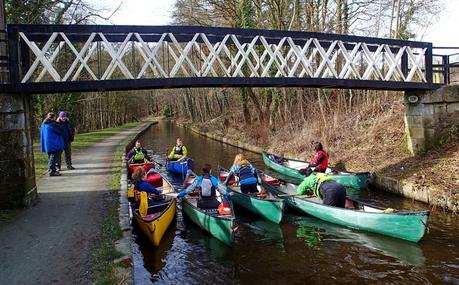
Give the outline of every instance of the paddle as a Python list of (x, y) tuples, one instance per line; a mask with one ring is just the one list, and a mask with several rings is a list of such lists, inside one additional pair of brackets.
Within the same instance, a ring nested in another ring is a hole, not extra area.
[(152, 161), (161, 167), (163, 166), (163, 164), (153, 159), (150, 160)]
[(163, 195), (175, 198), (177, 197), (179, 193), (162, 193), (162, 195)]
[(153, 156), (153, 151), (149, 150), (147, 150), (147, 153), (150, 155), (151, 161), (157, 164), (161, 167), (163, 166), (163, 164), (153, 159), (152, 154)]
[(281, 197), (313, 197), (313, 195), (308, 195), (292, 194), (280, 194), (276, 196)]

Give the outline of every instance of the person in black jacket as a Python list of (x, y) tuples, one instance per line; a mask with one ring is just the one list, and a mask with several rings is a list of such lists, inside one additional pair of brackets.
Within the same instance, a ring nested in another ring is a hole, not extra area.
[[(68, 113), (64, 111), (60, 111), (59, 116), (56, 121), (60, 126), (62, 130), (64, 142), (64, 146), (65, 158), (67, 169), (72, 170), (76, 169), (72, 166), (71, 152), (71, 143), (74, 139), (75, 130), (73, 126), (70, 122), (68, 118)], [(60, 171), (61, 167), (61, 159), (62, 151), (58, 154), (57, 167)]]

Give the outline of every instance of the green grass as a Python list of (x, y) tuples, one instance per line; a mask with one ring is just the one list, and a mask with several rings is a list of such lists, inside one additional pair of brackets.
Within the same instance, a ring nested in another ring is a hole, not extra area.
[(112, 284), (122, 284), (123, 280), (116, 273), (116, 269), (118, 265), (112, 262), (123, 255), (116, 249), (115, 244), (116, 241), (122, 238), (122, 230), (119, 224), (119, 217), (118, 213), (119, 203), (119, 197), (118, 193), (121, 186), (120, 184), (121, 172), (121, 164), (118, 159), (124, 151), (124, 147), (131, 138), (126, 138), (118, 147), (114, 155), (114, 161), (111, 168), (115, 171), (112, 176), (110, 188), (112, 192), (109, 209), (103, 224), (101, 241), (94, 253), (95, 284), (107, 285)]
[[(106, 138), (116, 134), (126, 129), (132, 128), (138, 126), (144, 122), (132, 122), (119, 127), (106, 129), (87, 133), (77, 134), (75, 137), (74, 142), (72, 142), (72, 154), (76, 151), (90, 146)], [(47, 154), (40, 151), (40, 146), (39, 142), (34, 142), (34, 152), (35, 174), (37, 179), (47, 173), (47, 169), (48, 159)]]

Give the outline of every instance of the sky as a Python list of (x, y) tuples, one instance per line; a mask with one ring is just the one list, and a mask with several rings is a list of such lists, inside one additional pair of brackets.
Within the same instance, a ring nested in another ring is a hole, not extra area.
[[(123, 25), (167, 25), (171, 23), (171, 14), (175, 0), (92, 0), (99, 5), (104, 7), (113, 9), (117, 7), (122, 3), (120, 10), (115, 14), (111, 20), (112, 24)], [(446, 9), (442, 13), (436, 23), (432, 27), (425, 31), (424, 36), (417, 40), (432, 42), (434, 46), (448, 46), (459, 47), (459, 0), (445, 0), (445, 5)]]

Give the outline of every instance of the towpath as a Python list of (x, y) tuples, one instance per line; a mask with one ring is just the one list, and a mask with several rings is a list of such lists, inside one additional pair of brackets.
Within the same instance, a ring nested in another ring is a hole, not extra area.
[(110, 198), (109, 186), (113, 172), (111, 169), (116, 149), (123, 140), (138, 133), (144, 125), (121, 132), (74, 154), (72, 161), (77, 170), (64, 170), (61, 177), (43, 177), (37, 181), (39, 198), (35, 205), (26, 209), (19, 210), (10, 222), (0, 222), (0, 284), (91, 284), (91, 260), (93, 251), (100, 237), (102, 223), (107, 202)]

